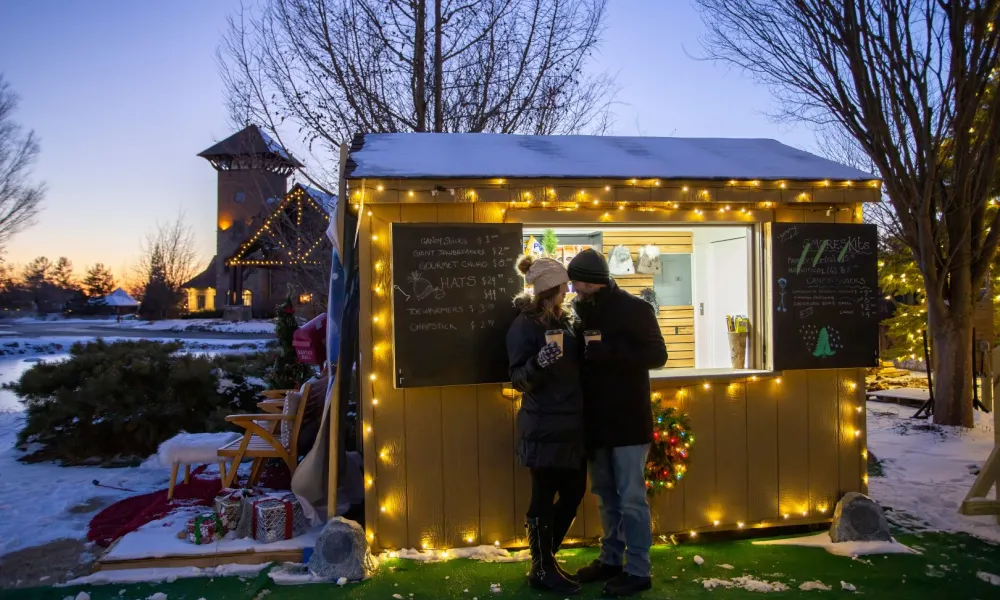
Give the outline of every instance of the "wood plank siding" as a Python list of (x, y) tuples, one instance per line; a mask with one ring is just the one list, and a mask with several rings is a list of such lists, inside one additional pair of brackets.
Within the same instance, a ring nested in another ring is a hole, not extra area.
[[(517, 397), (498, 384), (397, 390), (393, 386), (391, 283), (391, 222), (512, 222), (507, 202), (441, 203), (369, 204), (360, 231), (362, 386), (360, 413), (366, 476), (366, 527), (377, 549), (455, 547), (496, 543), (509, 547), (524, 545), (524, 515), (530, 495), (528, 473), (515, 459)], [(651, 504), (655, 534), (760, 527), (823, 522), (829, 519), (835, 500), (848, 491), (864, 491), (864, 369), (780, 372), (756, 378), (743, 375), (706, 380), (658, 378), (651, 385), (668, 402), (689, 413), (695, 438), (687, 474), (675, 487), (654, 497)], [(657, 317), (671, 356), (667, 367), (694, 367), (694, 306), (660, 306)], [(622, 242), (637, 255), (639, 234), (665, 252), (691, 252), (691, 233), (668, 232), (652, 241), (649, 232), (608, 231), (605, 235), (605, 251)], [(755, 212), (757, 222), (826, 220), (825, 210), (794, 206)], [(595, 540), (602, 533), (595, 498), (588, 493), (570, 536)], [(651, 276), (617, 278), (621, 286), (636, 294), (653, 283)], [(613, 216), (622, 223), (650, 218), (648, 212), (623, 210)], [(831, 217), (853, 223), (859, 210)], [(745, 223), (748, 217), (733, 215), (732, 220)]]

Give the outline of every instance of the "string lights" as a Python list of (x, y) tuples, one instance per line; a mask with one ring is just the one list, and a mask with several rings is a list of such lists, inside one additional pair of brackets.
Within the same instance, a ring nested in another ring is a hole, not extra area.
[[(371, 372), (367, 375), (369, 403), (362, 412), (366, 447), (373, 450), (376, 470), (392, 466), (393, 452), (384, 440), (376, 440), (378, 410), (399, 410), (380, 399), (378, 386), (392, 386), (391, 380), (376, 375), (376, 371), (389, 374), (381, 363), (391, 357), (392, 339), (392, 318), (386, 295), (391, 286), (391, 262), (388, 256), (390, 241), (384, 222), (377, 227), (373, 211), (364, 204), (392, 203), (396, 201), (474, 203), (485, 202), (506, 207), (493, 214), (506, 215), (510, 210), (587, 211), (597, 219), (610, 220), (623, 211), (677, 213), (699, 216), (713, 214), (732, 221), (753, 220), (755, 211), (768, 211), (790, 203), (797, 195), (806, 194), (805, 201), (817, 204), (814, 190), (841, 186), (845, 188), (880, 187), (879, 181), (822, 181), (811, 184), (789, 181), (733, 181), (724, 183), (722, 188), (705, 188), (663, 180), (635, 178), (617, 185), (607, 184), (591, 189), (557, 189), (553, 187), (514, 187), (507, 180), (497, 179), (476, 189), (437, 187), (430, 189), (406, 188), (398, 191), (383, 183), (351, 190), (349, 208), (361, 218), (367, 217), (370, 222), (360, 230), (370, 236), (371, 318)], [(751, 522), (735, 515), (728, 518), (721, 513), (708, 520), (712, 528), (739, 529), (779, 525), (788, 520), (810, 519), (810, 509), (817, 515), (827, 515), (830, 498), (810, 505), (809, 499), (799, 506), (789, 506), (773, 518)], [(370, 541), (376, 541), (379, 519), (399, 519), (395, 497), (387, 497), (373, 473), (366, 473), (365, 485), (378, 511), (378, 519), (373, 519), (367, 535)], [(693, 380), (674, 388), (656, 390), (656, 398), (673, 391), (678, 399), (692, 396), (693, 392), (713, 390), (713, 382)], [(730, 386), (750, 383), (780, 386), (783, 381), (780, 375), (738, 376), (717, 385)], [(860, 455), (866, 458), (862, 425), (855, 425), (842, 418), (842, 439), (848, 437), (860, 443)], [(619, 192), (624, 190), (634, 194), (643, 189), (661, 196), (675, 194), (671, 201), (619, 199)], [(722, 191), (742, 189), (757, 192), (754, 200), (740, 201), (729, 197), (723, 202), (716, 199)], [(476, 544), (480, 537), (476, 531), (463, 531), (455, 538), (459, 543)], [(844, 393), (859, 394), (858, 383), (844, 382)], [(521, 395), (506, 386), (503, 395), (518, 401)], [(775, 200), (758, 201), (764, 191), (773, 191)], [(423, 539), (420, 546), (431, 550), (436, 545), (433, 539)], [(506, 200), (497, 200), (497, 190), (505, 190)], [(703, 527), (689, 530), (689, 536), (695, 538)], [(664, 483), (665, 488), (676, 489), (677, 485)], [(867, 485), (867, 475), (862, 473), (862, 483)], [(673, 475), (684, 474), (684, 465)], [(826, 204), (821, 204), (816, 210), (827, 210)], [(499, 547), (502, 541), (494, 539), (493, 544)], [(698, 469), (697, 461), (689, 468)], [(386, 397), (388, 387), (381, 394)]]
[[(302, 223), (306, 207), (317, 213), (316, 222), (324, 225), (317, 230), (325, 230), (330, 218), (327, 212), (303, 187), (296, 185), (283, 199), (276, 209), (267, 217), (262, 225), (249, 239), (242, 243), (237, 251), (225, 264), (229, 266), (285, 267), (294, 265), (313, 266), (324, 265), (324, 261), (308, 258), (322, 243), (325, 237), (322, 233), (314, 240), (306, 251), (302, 252)], [(284, 243), (281, 233), (271, 227), (276, 224), (275, 220), (285, 216), (289, 209), (295, 213), (296, 225), (294, 234), (296, 241), (296, 252), (292, 254)], [(251, 259), (245, 258), (255, 247), (256, 242), (265, 235), (285, 251), (285, 257), (281, 259)]]

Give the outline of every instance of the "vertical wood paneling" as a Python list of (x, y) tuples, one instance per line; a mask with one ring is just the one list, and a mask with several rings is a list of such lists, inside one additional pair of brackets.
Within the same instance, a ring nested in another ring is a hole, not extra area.
[(718, 382), (714, 387), (716, 450), (716, 493), (723, 512), (721, 519), (723, 523), (747, 522), (748, 483), (746, 391), (744, 382)]
[(713, 520), (723, 519), (723, 511), (716, 495), (716, 458), (715, 407), (713, 391), (699, 384), (684, 389), (684, 404), (691, 419), (691, 425), (696, 441), (692, 449), (689, 469), (684, 478), (684, 500), (685, 528), (694, 529), (712, 525)]
[(829, 511), (838, 498), (837, 494), (839, 483), (838, 463), (839, 427), (837, 370), (807, 370), (809, 406), (809, 492), (810, 512), (825, 508)]
[[(860, 491), (861, 483), (861, 468), (860, 455), (865, 442), (863, 423), (866, 417), (864, 410), (864, 371), (860, 369), (840, 369), (838, 373), (840, 427), (839, 446), (839, 488), (838, 498), (848, 491)], [(857, 430), (861, 435), (854, 435)]]
[(514, 476), (515, 459), (514, 440), (512, 433), (514, 404), (510, 399), (503, 397), (501, 385), (478, 385), (479, 453), (480, 525), (484, 543), (507, 542), (515, 537)]
[(778, 425), (778, 465), (779, 511), (783, 514), (795, 515), (808, 510), (809, 492), (809, 422), (808, 383), (805, 371), (789, 371), (784, 373), (780, 383), (776, 380), (765, 381), (765, 392), (773, 395), (777, 405)]
[(479, 502), (480, 484), (478, 435), (479, 431), (478, 410), (478, 393), (475, 386), (447, 387), (441, 390), (441, 408), (443, 428), (442, 442), (445, 544), (450, 547), (484, 543), (481, 539)]
[[(373, 271), (373, 286), (361, 292), (371, 297), (371, 312), (363, 317), (379, 316), (379, 323), (373, 326), (373, 338), (366, 340), (362, 339), (361, 350), (364, 365), (365, 356), (371, 368), (363, 375), (375, 374), (375, 382), (362, 379), (361, 384), (367, 409), (372, 413), (372, 436), (377, 464), (375, 482), (377, 490), (378, 536), (381, 545), (388, 548), (410, 547), (411, 542), (408, 532), (407, 495), (406, 414), (403, 392), (393, 387), (391, 346), (393, 326), (391, 304), (391, 223), (399, 220), (399, 207), (390, 205), (372, 205), (370, 209), (369, 228), (364, 238), (359, 240), (363, 248), (370, 245), (370, 264), (359, 263)], [(378, 354), (372, 351), (377, 344), (381, 350)], [(378, 236), (378, 241), (372, 241), (372, 235)], [(375, 398), (379, 404), (372, 404)]]
[[(480, 517), (483, 540), (487, 543), (498, 541), (506, 544), (523, 535), (523, 512), (518, 513), (516, 503), (515, 472), (516, 460), (514, 443), (516, 434), (514, 418), (516, 408), (513, 400), (503, 397), (501, 385), (479, 385), (478, 390), (480, 498)], [(471, 205), (474, 221), (478, 223), (504, 222), (504, 206), (490, 203), (476, 203)]]
[[(443, 427), (441, 403), (441, 387), (405, 389), (405, 444), (408, 468), (407, 473), (407, 507), (409, 544), (418, 547), (425, 545), (430, 548), (445, 547), (443, 448)], [(400, 222), (433, 223), (437, 221), (437, 204), (405, 204), (400, 207)]]
[[(478, 391), (476, 386), (442, 387), (441, 395), (443, 484), (444, 502), (444, 544), (451, 548), (472, 544), (490, 543), (481, 538), (480, 511), (480, 495)], [(472, 223), (474, 216), (472, 206), (467, 204), (438, 204), (437, 219), (439, 223)]]
[(778, 424), (776, 395), (769, 391), (776, 385), (771, 381), (758, 380), (746, 382), (747, 413), (747, 465), (749, 490), (748, 499), (748, 521), (757, 521), (776, 518), (781, 514), (779, 510), (778, 473)]

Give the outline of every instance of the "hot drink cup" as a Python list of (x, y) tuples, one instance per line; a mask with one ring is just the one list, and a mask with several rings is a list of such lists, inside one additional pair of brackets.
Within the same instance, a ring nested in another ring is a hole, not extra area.
[(560, 352), (563, 352), (563, 342), (564, 334), (563, 330), (549, 330), (545, 332), (546, 345), (553, 343), (555, 343), (559, 346)]

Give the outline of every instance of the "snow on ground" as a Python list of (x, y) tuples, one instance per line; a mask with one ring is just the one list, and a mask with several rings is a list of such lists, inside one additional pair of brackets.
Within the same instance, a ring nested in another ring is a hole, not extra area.
[(288, 540), (281, 540), (268, 544), (263, 544), (251, 538), (243, 539), (230, 539), (231, 534), (220, 540), (209, 544), (197, 545), (178, 538), (177, 533), (182, 530), (190, 519), (207, 511), (206, 507), (191, 507), (177, 509), (165, 517), (151, 522), (124, 536), (103, 556), (104, 560), (125, 560), (169, 556), (194, 556), (252, 551), (256, 549), (267, 550), (296, 550), (313, 547), (322, 527), (315, 527), (298, 536)]
[(975, 428), (968, 430), (956, 427), (938, 427), (924, 420), (909, 419), (915, 409), (884, 403), (868, 401), (867, 406), (868, 448), (883, 464), (884, 477), (869, 477), (869, 495), (885, 507), (893, 509), (886, 514), (892, 522), (907, 530), (963, 532), (994, 543), (1000, 542), (1000, 527), (993, 516), (971, 517), (960, 515), (958, 509), (975, 480), (975, 474), (992, 451), (994, 443), (994, 415), (975, 411)]
[(126, 328), (156, 331), (185, 332), (207, 332), (253, 334), (274, 334), (275, 328), (274, 321), (269, 319), (254, 320), (242, 322), (234, 322), (215, 319), (171, 319), (173, 320), (150, 321), (139, 321), (123, 322), (122, 325)]
[(916, 551), (895, 541), (889, 542), (874, 541), (868, 542), (848, 542), (832, 543), (828, 530), (811, 536), (753, 541), (752, 544), (762, 546), (779, 545), (823, 548), (832, 554), (840, 556), (853, 557), (866, 555), (887, 554), (920, 554)]
[(271, 563), (265, 563), (256, 565), (230, 564), (204, 568), (192, 567), (158, 568), (145, 568), (99, 571), (88, 576), (77, 578), (55, 587), (64, 587), (83, 585), (103, 585), (115, 583), (172, 582), (178, 579), (200, 577), (219, 577), (228, 576), (251, 577), (257, 575)]
[[(98, 336), (53, 336), (49, 337), (28, 338), (8, 337), (0, 338), (0, 357), (6, 356), (21, 357), (65, 354), (74, 343), (93, 341)], [(171, 340), (164, 338), (154, 338), (150, 341), (180, 341), (184, 346), (184, 350), (191, 352), (212, 352), (253, 351), (264, 350), (269, 340), (225, 339), (183, 339)], [(107, 342), (134, 341), (143, 338), (109, 336), (100, 338)]]
[[(64, 538), (83, 539), (90, 520), (100, 509), (126, 497), (166, 488), (170, 471), (160, 469), (80, 467), (62, 467), (52, 463), (22, 464), (17, 459), (21, 453), (15, 449), (16, 434), (23, 426), (23, 412), (0, 412), (0, 514), (4, 515), (0, 522), (0, 555)], [(134, 490), (124, 491), (94, 486), (94, 479), (105, 485)]]
[(33, 316), (8, 319), (3, 321), (8, 324), (29, 325), (43, 323), (77, 324), (90, 324), (110, 328), (138, 330), (182, 332), (206, 332), (274, 335), (275, 327), (274, 319), (260, 319), (242, 322), (233, 322), (220, 319), (173, 319), (150, 321), (128, 318), (118, 322), (115, 317), (75, 318), (64, 318), (58, 314), (43, 317)]

